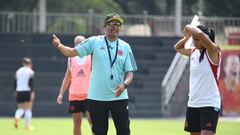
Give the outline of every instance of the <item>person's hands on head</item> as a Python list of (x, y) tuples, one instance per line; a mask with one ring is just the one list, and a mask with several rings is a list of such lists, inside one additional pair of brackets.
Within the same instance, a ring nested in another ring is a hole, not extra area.
[(59, 46), (61, 43), (60, 39), (54, 34), (52, 35), (53, 41), (52, 40), (53, 44), (56, 48), (59, 47)]
[(62, 104), (63, 102), (62, 103), (63, 95), (59, 95), (57, 98), (57, 102), (58, 104)]
[(190, 25), (186, 25), (183, 31), (184, 35), (185, 38), (188, 39), (192, 36), (192, 34), (190, 30), (191, 25), (190, 27)]

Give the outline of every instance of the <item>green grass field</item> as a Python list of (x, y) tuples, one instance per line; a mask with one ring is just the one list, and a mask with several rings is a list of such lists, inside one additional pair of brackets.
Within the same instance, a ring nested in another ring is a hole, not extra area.
[[(0, 135), (72, 135), (72, 122), (71, 118), (33, 118), (32, 123), (32, 125), (36, 128), (32, 131), (29, 131), (25, 130), (24, 125), (24, 119), (21, 120), (20, 126), (17, 130), (13, 126), (13, 119), (9, 118), (0, 118)], [(164, 119), (131, 119), (131, 135), (189, 135), (188, 133), (183, 131), (183, 126), (184, 120), (182, 119), (175, 119), (177, 120), (169, 119), (170, 120)], [(217, 135), (240, 135), (240, 122), (238, 121), (226, 121), (220, 120), (217, 130)], [(86, 120), (84, 118), (83, 125), (83, 135), (91, 135), (89, 126)], [(115, 130), (111, 119), (110, 121), (108, 135), (115, 135)]]

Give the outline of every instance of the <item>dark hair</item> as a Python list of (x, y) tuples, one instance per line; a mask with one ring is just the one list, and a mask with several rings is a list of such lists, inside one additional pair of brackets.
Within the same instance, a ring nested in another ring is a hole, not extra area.
[[(211, 29), (207, 28), (207, 27), (202, 25), (198, 25), (197, 28), (198, 28), (203, 32), (208, 35), (209, 39), (213, 42), (215, 43), (215, 32)], [(201, 51), (200, 59), (199, 57), (199, 62), (201, 62), (203, 60), (205, 51), (207, 50), (205, 48), (202, 53)]]
[(215, 32), (211, 29), (207, 28), (207, 27), (202, 25), (198, 25), (197, 28), (198, 28), (206, 34), (207, 34), (210, 40), (215, 43)]

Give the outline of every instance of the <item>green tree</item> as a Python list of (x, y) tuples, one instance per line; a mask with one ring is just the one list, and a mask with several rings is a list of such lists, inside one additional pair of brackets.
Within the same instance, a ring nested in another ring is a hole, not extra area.
[[(68, 12), (83, 13), (87, 13), (89, 9), (91, 9), (96, 13), (107, 13), (112, 12), (123, 13), (123, 12), (120, 6), (113, 0), (46, 0), (47, 6), (47, 12)], [(1, 4), (0, 5), (0, 11), (22, 11), (31, 12), (35, 9), (38, 8), (38, 2), (39, 0), (0, 0)]]
[(86, 13), (90, 10), (88, 9), (92, 9), (94, 13), (107, 13), (112, 12), (123, 13), (123, 12), (120, 6), (112, 0), (75, 0), (58, 0), (57, 4), (56, 1), (57, 0), (48, 0), (48, 12), (69, 12), (82, 13)]
[[(225, 16), (232, 17), (232, 16), (236, 17), (240, 17), (240, 1), (238, 0), (204, 0), (203, 3), (204, 3), (203, 7), (204, 7), (203, 11), (203, 15), (206, 16)], [(183, 15), (190, 15), (197, 14), (199, 9), (198, 6), (198, 0), (183, 0)]]
[[(121, 7), (126, 14), (142, 14), (143, 10), (147, 10), (150, 15), (174, 15), (175, 13), (175, 1), (177, 0), (115, 0)], [(203, 0), (203, 4), (204, 9), (203, 11), (203, 15), (208, 16), (231, 16), (240, 17), (240, 0)], [(188, 16), (196, 14), (198, 14), (199, 9), (198, 4), (199, 0), (182, 0), (182, 12), (184, 16)]]
[(173, 15), (174, 13), (175, 4), (175, 0), (165, 0), (166, 6), (165, 5), (166, 10), (165, 8), (166, 14), (167, 15)]
[[(175, 0), (46, 0), (47, 4), (47, 12), (66, 12), (83, 13), (87, 13), (91, 8), (94, 13), (100, 13), (104, 14), (112, 12), (116, 12), (122, 14), (142, 14), (144, 10), (148, 11), (148, 14), (153, 15), (174, 15), (175, 7)], [(203, 15), (208, 16), (223, 16), (240, 17), (240, 9), (239, 11), (240, 4), (240, 0), (203, 0), (204, 6)], [(38, 8), (38, 0), (0, 0), (1, 4), (0, 5), (0, 11), (23, 11), (30, 12), (34, 9)], [(198, 6), (198, 0), (182, 0), (182, 12), (185, 17), (190, 15), (197, 14), (199, 9)]]
[[(163, 9), (165, 9), (158, 3), (164, 3), (162, 2), (166, 0), (146, 0), (148, 1), (144, 0), (115, 0), (121, 7), (123, 9), (124, 13), (129, 14), (142, 14), (144, 10), (148, 12), (148, 14), (155, 15), (159, 14), (163, 14), (164, 13)], [(162, 8), (159, 8), (160, 7)]]
[(38, 0), (0, 0), (0, 11), (22, 11), (29, 12), (33, 11), (33, 9), (37, 7)]
[(182, 2), (182, 14), (188, 16), (195, 14), (198, 14), (199, 9), (198, 6), (198, 0), (182, 0), (183, 4)]
[(205, 5), (205, 10), (204, 15), (209, 16), (223, 16), (236, 17), (240, 17), (240, 0), (205, 0), (206, 4)]

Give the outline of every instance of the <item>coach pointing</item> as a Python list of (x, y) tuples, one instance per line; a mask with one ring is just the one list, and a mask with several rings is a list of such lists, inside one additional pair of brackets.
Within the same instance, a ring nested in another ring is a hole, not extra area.
[(107, 135), (108, 127), (108, 117), (110, 112), (116, 128), (117, 135), (130, 135), (130, 130), (129, 125), (130, 123), (128, 111), (128, 98), (127, 87), (131, 82), (133, 78), (133, 71), (136, 71), (137, 69), (136, 63), (130, 45), (124, 41), (118, 38), (119, 33), (123, 20), (118, 14), (114, 13), (109, 14), (105, 17), (104, 24), (105, 35), (97, 36), (93, 36), (87, 39), (79, 46), (72, 48), (63, 45), (57, 36), (53, 34), (53, 44), (64, 56), (69, 57), (78, 56), (82, 57), (88, 55), (92, 55), (92, 72), (90, 82), (88, 97), (90, 101), (89, 106), (89, 110), (92, 121), (92, 129), (95, 135)]

